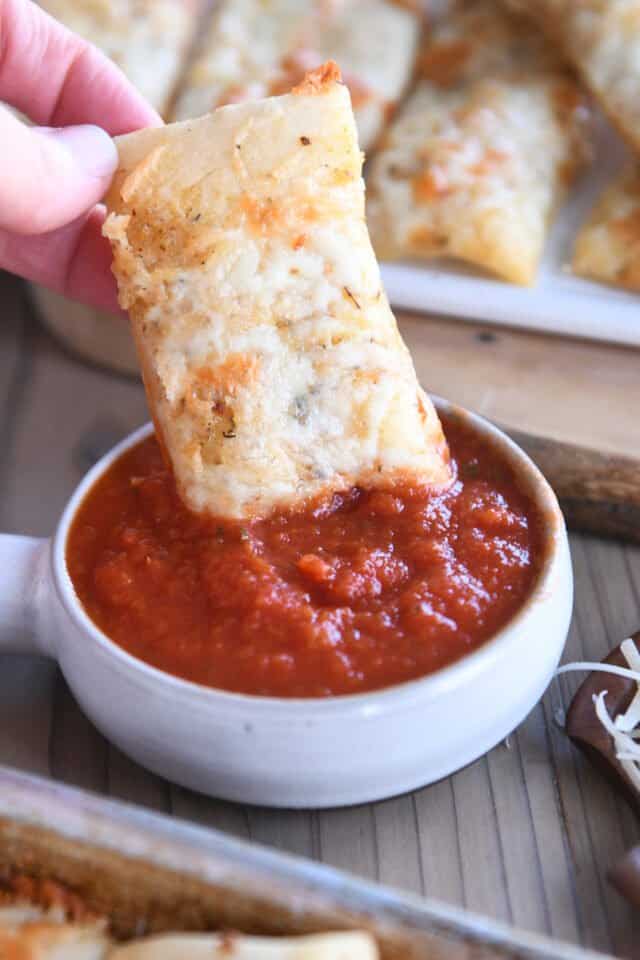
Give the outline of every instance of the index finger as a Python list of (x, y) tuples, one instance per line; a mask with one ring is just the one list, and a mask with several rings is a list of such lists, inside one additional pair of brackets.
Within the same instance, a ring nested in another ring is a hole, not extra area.
[(0, 0), (0, 98), (18, 109), (36, 123), (52, 126), (93, 123), (115, 135), (162, 122), (157, 113), (133, 87), (118, 68), (96, 48), (64, 27), (29, 0)]

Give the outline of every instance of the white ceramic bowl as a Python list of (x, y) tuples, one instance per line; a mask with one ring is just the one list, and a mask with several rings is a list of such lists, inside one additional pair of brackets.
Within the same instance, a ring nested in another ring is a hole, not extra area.
[(0, 649), (40, 652), (56, 658), (80, 705), (105, 736), (142, 765), (168, 779), (218, 797), (250, 803), (288, 807), (323, 807), (372, 801), (434, 782), (480, 756), (511, 732), (538, 701), (552, 677), (564, 645), (572, 610), (572, 573), (565, 527), (555, 496), (543, 476), (525, 454), (499, 430), (483, 420), (440, 401), (439, 409), (467, 418), (477, 431), (490, 438), (515, 469), (545, 518), (544, 562), (534, 591), (514, 618), (480, 649), (432, 675), (380, 691), (325, 699), (277, 699), (235, 694), (203, 687), (166, 674), (133, 657), (109, 640), (86, 615), (77, 598), (65, 564), (66, 539), (77, 509), (91, 487), (121, 453), (150, 433), (150, 425), (134, 432), (94, 466), (72, 495), (51, 542), (7, 535), (0, 537)]

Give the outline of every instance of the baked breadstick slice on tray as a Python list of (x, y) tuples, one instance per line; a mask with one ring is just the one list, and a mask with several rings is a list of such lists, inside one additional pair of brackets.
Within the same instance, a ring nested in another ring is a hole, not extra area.
[(170, 96), (177, 81), (182, 62), (193, 33), (200, 4), (198, 0), (39, 0), (39, 5), (59, 21), (98, 47), (121, 68), (131, 82), (160, 113), (165, 114)]
[(397, 482), (444, 484), (449, 480), (448, 453), (435, 409), (418, 385), (413, 365), (386, 299), (364, 219), (362, 162), (349, 95), (333, 63), (313, 72), (290, 95), (220, 108), (208, 117), (119, 137), (120, 168), (107, 201), (110, 212), (104, 229), (112, 244), (122, 306), (129, 310), (157, 435), (172, 465), (182, 499), (194, 510), (236, 518), (262, 517), (275, 508), (301, 508), (311, 498), (356, 486), (391, 488)]
[(374, 937), (363, 931), (350, 931), (291, 937), (282, 936), (260, 937), (229, 933), (192, 933), (178, 932), (146, 937), (123, 944), (112, 941), (105, 933), (106, 924), (103, 920), (82, 924), (68, 920), (61, 909), (44, 910), (29, 904), (0, 906), (0, 956), (5, 960), (206, 960), (304, 960), (378, 960), (378, 950)]
[(197, 47), (194, 60), (188, 69), (174, 106), (172, 115), (174, 120), (192, 119), (209, 113), (219, 106), (268, 96), (279, 72), (279, 65), (314, 32), (318, 16), (314, 3), (300, 0), (221, 0), (203, 37)]
[(577, 238), (574, 252), (573, 269), (575, 274), (640, 292), (640, 166), (632, 165), (622, 175), (606, 188), (587, 221), (582, 227)]
[(375, 938), (365, 931), (349, 931), (290, 937), (282, 936), (260, 937), (231, 933), (169, 933), (146, 937), (123, 944), (112, 941), (105, 933), (106, 923), (104, 919), (82, 924), (67, 919), (61, 906), (46, 910), (28, 903), (0, 905), (0, 956), (5, 960), (120, 960), (207, 960), (321, 960), (379, 960)]
[(284, 93), (301, 81), (307, 71), (330, 59), (337, 61), (350, 91), (362, 148), (367, 149), (374, 143), (383, 125), (408, 85), (412, 74), (422, 23), (416, 7), (388, 0), (240, 0), (222, 0), (177, 99), (173, 118), (180, 120), (202, 115), (223, 104)]
[(511, 7), (525, 13), (546, 32), (549, 38), (577, 68), (588, 87), (613, 123), (633, 147), (640, 150), (640, 0), (541, 0), (508, 0)]
[(472, 0), (456, 5), (452, 15), (434, 28), (424, 41), (418, 86), (385, 133), (368, 173), (368, 219), (376, 252), (381, 259), (416, 258), (457, 258), (518, 284), (533, 284), (552, 218), (585, 159), (588, 142), (585, 102), (575, 79), (529, 22), (513, 15), (491, 0)]
[(109, 946), (109, 940), (104, 931), (105, 925), (101, 922), (85, 924), (66, 922), (62, 911), (56, 908), (47, 911), (27, 903), (0, 905), (0, 956), (5, 960), (70, 960), (105, 960)]
[(258, 937), (233, 934), (188, 934), (180, 933), (155, 936), (113, 949), (106, 960), (377, 960), (378, 952), (374, 938), (365, 932), (348, 931), (346, 932), (293, 937)]

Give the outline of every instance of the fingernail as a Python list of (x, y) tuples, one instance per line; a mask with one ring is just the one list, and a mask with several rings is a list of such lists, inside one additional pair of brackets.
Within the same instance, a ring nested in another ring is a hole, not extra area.
[(61, 128), (40, 128), (39, 132), (43, 135), (50, 137), (62, 146), (71, 156), (74, 163), (82, 172), (91, 177), (102, 178), (111, 176), (117, 167), (118, 159), (117, 152), (114, 142), (104, 130), (94, 125), (79, 125)]

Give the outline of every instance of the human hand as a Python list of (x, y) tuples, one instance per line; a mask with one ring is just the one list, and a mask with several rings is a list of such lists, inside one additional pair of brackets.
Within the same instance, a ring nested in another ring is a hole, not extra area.
[(162, 122), (159, 117), (120, 72), (103, 54), (55, 21), (29, 0), (0, 0), (0, 98), (41, 126), (28, 127), (0, 104), (0, 266), (70, 297), (110, 311), (118, 311), (115, 281), (110, 271), (111, 255), (109, 244), (100, 234), (105, 212), (99, 203), (109, 184), (118, 162), (111, 136)]

